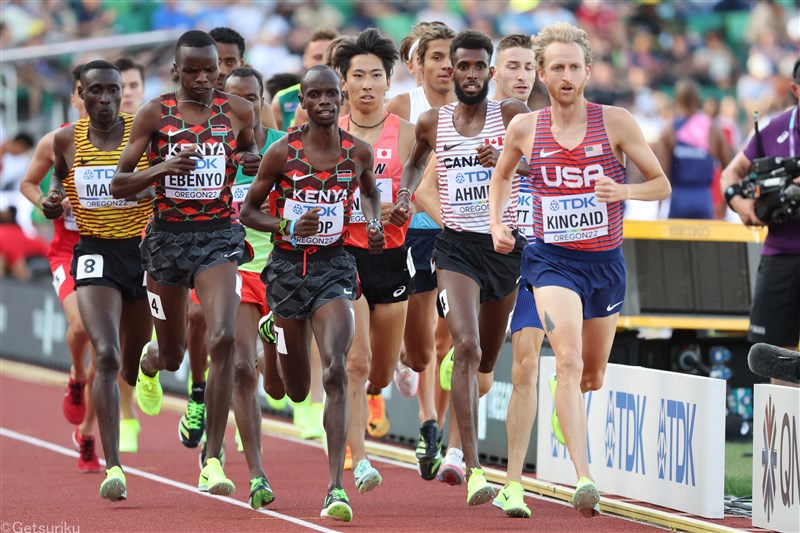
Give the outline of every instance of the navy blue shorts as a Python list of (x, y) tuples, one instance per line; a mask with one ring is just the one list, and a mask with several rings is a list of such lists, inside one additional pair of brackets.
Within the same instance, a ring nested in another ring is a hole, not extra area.
[(537, 288), (548, 286), (557, 286), (566, 288), (578, 294), (583, 304), (583, 319), (589, 319), (609, 316), (619, 312), (623, 303), (626, 290), (626, 269), (621, 247), (613, 250), (601, 252), (581, 252), (537, 241), (523, 249), (521, 271), (527, 285)]
[(416, 271), (413, 277), (413, 294), (428, 292), (437, 288), (437, 279), (435, 274), (432, 269), (431, 260), (436, 241), (436, 236), (442, 231), (439, 229), (419, 229), (409, 228), (406, 235), (406, 248), (410, 250), (415, 270)]
[(519, 289), (515, 306), (513, 311), (510, 328), (512, 335), (517, 332), (525, 328), (534, 328), (543, 329), (536, 306), (533, 294), (530, 289), (526, 284), (522, 284)]

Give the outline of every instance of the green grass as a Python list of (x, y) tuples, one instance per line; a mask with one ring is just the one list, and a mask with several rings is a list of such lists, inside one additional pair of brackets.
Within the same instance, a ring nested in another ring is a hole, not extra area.
[(725, 475), (724, 494), (740, 497), (752, 495), (752, 441), (741, 441), (737, 442), (727, 441), (725, 449)]

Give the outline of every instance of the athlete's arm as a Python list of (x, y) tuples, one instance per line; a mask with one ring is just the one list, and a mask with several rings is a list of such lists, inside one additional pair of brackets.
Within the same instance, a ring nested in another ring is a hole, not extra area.
[(372, 147), (367, 143), (355, 137), (356, 143), (356, 159), (361, 201), (361, 208), (367, 223), (369, 250), (369, 254), (378, 254), (383, 251), (385, 239), (382, 229), (370, 227), (372, 220), (380, 220), (381, 209), (380, 196), (380, 191), (377, 186), (374, 174), (374, 161)]
[(132, 124), (129, 140), (122, 153), (114, 176), (111, 182), (111, 194), (116, 198), (127, 198), (135, 195), (168, 175), (188, 175), (196, 166), (196, 161), (191, 157), (202, 158), (202, 154), (197, 151), (184, 151), (163, 162), (140, 171), (134, 172), (142, 156), (147, 149), (152, 137), (159, 130), (160, 124), (161, 106), (160, 97), (149, 100), (137, 113)]
[[(52, 149), (53, 147), (53, 164), (54, 170), (50, 182), (50, 189), (47, 195), (41, 202), (41, 207), (44, 214), (48, 219), (55, 219), (62, 216), (66, 207), (64, 202), (68, 202), (63, 186), (63, 180), (68, 177), (72, 158), (68, 153), (70, 148), (70, 143), (74, 148), (74, 125), (60, 130), (54, 135)], [(66, 161), (69, 157), (70, 162)]]
[(402, 93), (392, 98), (386, 105), (386, 111), (394, 114), (398, 116), (402, 119), (408, 121), (410, 117), (410, 93)]
[(539, 112), (522, 114), (514, 117), (508, 125), (504, 145), (490, 182), (489, 192), (490, 229), (495, 249), (499, 253), (510, 253), (516, 244), (510, 230), (502, 221), (502, 216), (511, 193), (513, 178), (516, 173), (522, 158), (531, 154), (534, 141), (536, 121)]
[[(399, 161), (407, 161), (413, 147), (415, 140), (415, 126), (400, 117), (399, 122), (398, 149), (399, 149)], [(394, 203), (381, 203), (381, 219), (384, 224), (391, 223), (391, 213), (394, 207)]]
[(435, 141), (439, 108), (432, 108), (421, 115), (415, 129), (415, 135), (416, 139), (411, 151), (411, 154), (404, 166), (400, 185), (401, 190), (406, 189), (409, 194), (399, 194), (396, 200), (394, 208), (390, 217), (390, 222), (401, 227), (411, 215), (410, 208), (411, 196), (417, 188), (422, 178), (423, 172), (429, 156), (435, 145)]
[(441, 216), (441, 201), (438, 188), (438, 175), (436, 171), (436, 166), (438, 162), (437, 157), (430, 157), (428, 164), (424, 172), (422, 181), (415, 195), (415, 203), (419, 208), (427, 213), (440, 228), (444, 226)]
[(38, 207), (39, 201), (44, 199), (40, 185), (47, 173), (53, 165), (54, 156), (53, 151), (53, 146), (55, 134), (58, 130), (53, 130), (42, 137), (37, 145), (35, 152), (26, 172), (20, 183), (20, 190), (25, 197), (32, 203)]
[(637, 166), (645, 180), (645, 183), (629, 184), (619, 184), (609, 177), (603, 176), (595, 182), (595, 193), (598, 200), (605, 203), (630, 199), (649, 201), (666, 199), (671, 194), (671, 186), (658, 160), (646, 140), (637, 122), (627, 110), (617, 107), (609, 106), (604, 108), (604, 119), (607, 131), (613, 147), (617, 147)]
[(237, 132), (236, 147), (232, 155), (241, 167), (244, 175), (253, 175), (257, 172), (261, 157), (258, 153), (258, 149), (255, 137), (255, 128), (258, 118), (251, 102), (235, 95), (229, 94), (228, 96), (231, 107), (232, 115), (232, 124)]

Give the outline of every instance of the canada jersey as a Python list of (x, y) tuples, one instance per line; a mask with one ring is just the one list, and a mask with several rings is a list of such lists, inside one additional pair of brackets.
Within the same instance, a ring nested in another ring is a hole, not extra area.
[(534, 143), (529, 161), (533, 192), (533, 209), (535, 238), (544, 242), (580, 251), (596, 252), (615, 249), (622, 244), (623, 202), (602, 203), (597, 200), (594, 190), (595, 182), (604, 175), (613, 179), (620, 184), (624, 184), (626, 175), (625, 167), (616, 159), (606, 132), (603, 119), (603, 106), (587, 102), (587, 128), (583, 141), (571, 151), (558, 144), (551, 132), (551, 108), (547, 107), (541, 110), (537, 120)]
[[(142, 230), (152, 213), (151, 201), (145, 197), (137, 200), (120, 199), (114, 198), (110, 191), (112, 178), (115, 173), (121, 154), (129, 139), (133, 116), (125, 114), (119, 114), (124, 123), (124, 132), (119, 146), (111, 150), (100, 150), (93, 145), (89, 138), (90, 118), (84, 118), (75, 123), (74, 130), (75, 156), (69, 173), (63, 184), (77, 223), (78, 232), (82, 236), (106, 239), (126, 239), (140, 236)], [(143, 156), (138, 162), (136, 170), (147, 169), (147, 159)]]
[[(440, 108), (437, 127), (436, 153), (437, 161), (436, 169), (438, 177), (442, 220), (445, 226), (456, 231), (465, 231), (489, 234), (489, 186), (494, 169), (481, 166), (476, 149), (479, 145), (490, 144), (502, 149), (506, 131), (501, 110), (501, 102), (488, 100), (485, 121), (482, 131), (474, 137), (464, 137), (456, 131), (453, 121), (454, 113), (458, 103), (452, 103)], [(512, 228), (516, 228), (517, 220), (516, 213), (520, 182), (519, 176), (515, 174), (509, 201), (504, 210), (502, 219), (503, 223)]]
[[(376, 185), (380, 192), (380, 202), (393, 204), (396, 200), (397, 191), (399, 190), (403, 167), (403, 163), (400, 158), (399, 144), (400, 118), (396, 115), (387, 113), (380, 138), (376, 143), (372, 145), (375, 165), (374, 173)], [(361, 209), (360, 187), (355, 190), (353, 211), (350, 218), (349, 235), (345, 244), (351, 246), (367, 249), (369, 245), (367, 236), (366, 219)], [(390, 224), (384, 226), (386, 249), (398, 248), (404, 244), (408, 223), (400, 227)], [(346, 115), (339, 120), (340, 127), (349, 128), (350, 116)]]
[(316, 235), (305, 237), (291, 237), (288, 233), (284, 236), (273, 234), (272, 238), (275, 246), (285, 249), (334, 246), (341, 244), (346, 240), (353, 203), (353, 194), (357, 185), (356, 166), (354, 157), (355, 145), (353, 135), (339, 128), (341, 149), (339, 159), (335, 167), (322, 171), (314, 168), (307, 159), (302, 140), (304, 126), (289, 132), (287, 140), (288, 147), (284, 171), (275, 183), (275, 193), (270, 195), (270, 201), (275, 200), (276, 216), (292, 221), (299, 219), (303, 214), (315, 208), (319, 209), (319, 227)]
[(173, 222), (204, 221), (230, 218), (232, 214), (232, 188), (236, 173), (237, 165), (231, 156), (236, 147), (236, 138), (230, 119), (231, 108), (227, 94), (214, 90), (211, 116), (203, 123), (192, 125), (186, 123), (179, 113), (175, 92), (161, 95), (161, 128), (152, 136), (148, 158), (152, 167), (195, 145), (204, 157), (197, 161), (197, 168), (186, 176), (167, 175), (157, 184), (154, 202), (155, 216), (161, 220)]

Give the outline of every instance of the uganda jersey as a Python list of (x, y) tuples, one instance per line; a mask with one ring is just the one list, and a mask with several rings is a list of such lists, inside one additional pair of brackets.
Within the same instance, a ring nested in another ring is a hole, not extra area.
[[(88, 135), (90, 118), (80, 119), (74, 126), (74, 141), (76, 150), (73, 163), (68, 176), (62, 183), (70, 202), (80, 236), (107, 239), (126, 239), (140, 236), (143, 228), (151, 215), (151, 200), (144, 198), (138, 200), (116, 199), (111, 195), (110, 188), (121, 154), (129, 139), (133, 116), (125, 114), (119, 114), (124, 122), (124, 132), (122, 140), (116, 149), (107, 151), (100, 150), (91, 143)], [(147, 168), (147, 159), (143, 156), (138, 163), (136, 169), (142, 170)]]
[(535, 238), (544, 242), (580, 251), (596, 252), (617, 249), (622, 243), (623, 201), (604, 203), (597, 200), (594, 190), (595, 182), (604, 175), (613, 179), (620, 184), (624, 184), (626, 174), (624, 166), (618, 161), (611, 147), (603, 122), (603, 106), (587, 102), (588, 123), (584, 138), (578, 146), (570, 150), (563, 148), (554, 138), (551, 131), (551, 107), (541, 109), (537, 120), (534, 144), (529, 162), (533, 191), (533, 206)]
[(173, 157), (183, 150), (196, 146), (203, 156), (197, 163), (197, 168), (187, 176), (166, 176), (157, 184), (154, 205), (156, 218), (170, 222), (205, 221), (230, 218), (232, 214), (232, 187), (236, 174), (237, 164), (233, 161), (232, 154), (236, 147), (236, 139), (230, 120), (231, 107), (226, 94), (214, 89), (211, 116), (204, 123), (193, 125), (185, 123), (179, 112), (175, 92), (161, 95), (161, 127), (151, 140), (149, 158), (152, 167)]
[[(396, 115), (387, 113), (380, 138), (372, 147), (374, 156), (375, 167), (374, 172), (376, 185), (380, 192), (380, 202), (393, 204), (396, 200), (397, 191), (399, 190), (403, 167), (403, 163), (400, 158), (399, 144), (400, 118)], [(369, 248), (366, 226), (367, 221), (361, 209), (360, 188), (356, 188), (354, 195), (354, 205), (350, 220), (349, 235), (345, 245), (361, 248)], [(398, 248), (404, 244), (406, 232), (408, 228), (408, 221), (404, 226), (400, 227), (390, 224), (384, 226), (386, 249)], [(339, 126), (345, 128), (349, 126), (351, 116), (347, 115), (339, 119)]]
[[(454, 113), (458, 103), (451, 103), (439, 109), (436, 148), (438, 182), (439, 188), (442, 220), (445, 226), (453, 230), (489, 234), (489, 186), (493, 172), (493, 168), (486, 168), (481, 165), (475, 148), (481, 145), (493, 145), (501, 149), (506, 131), (501, 110), (501, 102), (488, 100), (484, 126), (481, 132), (473, 137), (465, 137), (457, 132), (453, 123)], [(514, 176), (510, 198), (503, 213), (503, 223), (513, 229), (516, 228), (517, 218), (516, 213), (519, 190), (519, 176)]]
[[(278, 217), (296, 220), (308, 211), (315, 208), (319, 209), (319, 228), (317, 234), (309, 237), (295, 237), (294, 242), (298, 248), (317, 247), (327, 247), (341, 244), (346, 240), (353, 203), (353, 194), (357, 185), (356, 168), (354, 157), (355, 145), (353, 135), (339, 128), (341, 145), (340, 158), (336, 165), (330, 169), (322, 171), (314, 168), (307, 159), (302, 142), (302, 134), (306, 126), (291, 131), (288, 135), (287, 157), (283, 172), (279, 177), (275, 185), (277, 194), (270, 196), (270, 200), (275, 199), (275, 208)], [(273, 234), (273, 242), (278, 248), (293, 249), (292, 237)]]

